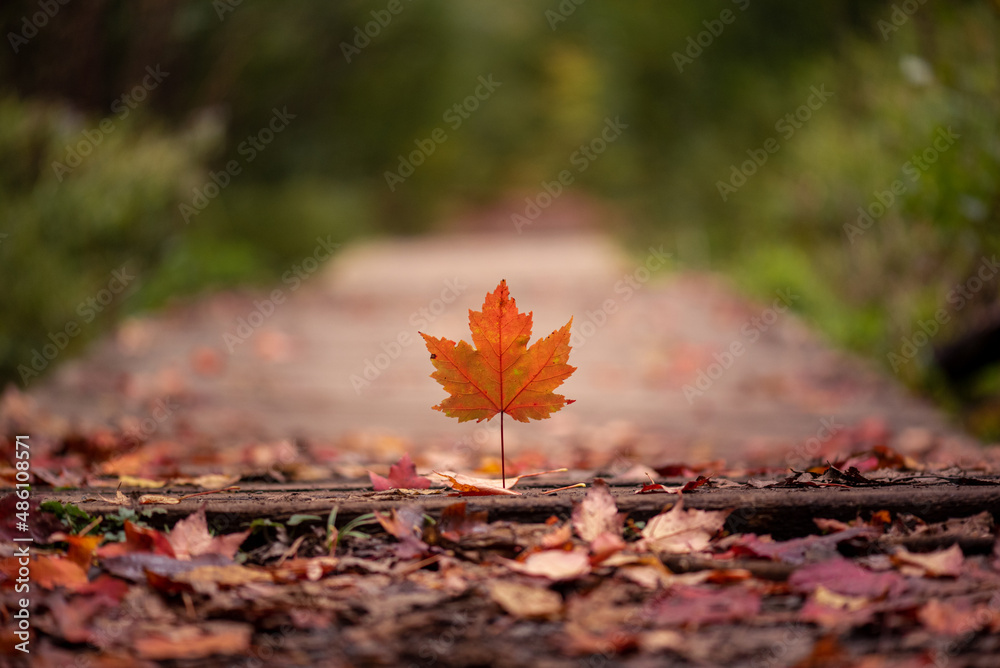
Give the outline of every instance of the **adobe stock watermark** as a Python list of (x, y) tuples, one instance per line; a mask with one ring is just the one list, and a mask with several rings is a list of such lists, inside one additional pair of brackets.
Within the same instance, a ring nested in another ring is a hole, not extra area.
[[(436, 150), (438, 145), (445, 143), (449, 136), (442, 127), (436, 127), (427, 138), (413, 140), (416, 148), (405, 156), (398, 155), (399, 162), (396, 171), (385, 171), (384, 176), (390, 191), (394, 192), (397, 185), (404, 183)], [(465, 121), (469, 119), (472, 113), (479, 109), (481, 103), (487, 101), (503, 83), (493, 80), (493, 74), (477, 77), (478, 85), (467, 97), (445, 110), (441, 118), (454, 131), (458, 130)]]
[(446, 280), (439, 296), (410, 315), (408, 321), (412, 328), (401, 330), (392, 340), (380, 342), (381, 351), (371, 358), (366, 358), (361, 372), (350, 374), (349, 380), (357, 395), (361, 394), (362, 390), (368, 387), (402, 354), (403, 350), (413, 344), (416, 339), (415, 333), (427, 328), (469, 287), (456, 276), (453, 280)]
[(939, 159), (940, 155), (949, 150), (961, 136), (949, 128), (937, 128), (933, 142), (921, 151), (913, 154), (899, 169), (908, 179), (909, 183), (900, 178), (893, 181), (887, 189), (873, 192), (874, 199), (865, 207), (857, 207), (858, 217), (854, 223), (844, 223), (843, 229), (848, 241), (852, 244), (878, 221), (896, 201), (897, 197), (904, 195), (911, 185), (919, 181), (923, 174)]
[[(370, 45), (372, 39), (376, 39), (387, 26), (392, 22), (393, 18), (401, 13), (406, 8), (401, 0), (389, 0), (385, 8), (380, 10), (371, 10), (372, 21), (365, 23), (364, 28), (355, 25), (354, 32), (354, 38), (352, 42), (341, 41), (340, 47), (346, 61), (350, 64), (353, 57), (360, 55), (361, 51)], [(414, 0), (407, 0), (408, 4)]]
[(585, 315), (571, 327), (570, 345), (574, 348), (580, 348), (602, 328), (606, 325), (610, 318), (619, 311), (621, 304), (627, 303), (650, 279), (653, 273), (667, 266), (672, 254), (664, 252), (662, 244), (657, 248), (650, 245), (646, 259), (631, 272), (623, 276), (613, 287), (613, 296), (608, 296), (593, 310), (586, 310)]
[(544, 15), (552, 31), (555, 31), (559, 24), (565, 22), (576, 10), (580, 6), (586, 2), (586, 0), (561, 0), (555, 9), (549, 9), (545, 11)]
[(909, 336), (903, 336), (898, 351), (887, 353), (887, 360), (895, 373), (911, 361), (916, 358), (921, 348), (925, 347), (939, 332), (942, 326), (950, 322), (952, 315), (961, 311), (984, 286), (995, 279), (1000, 268), (996, 255), (990, 258), (982, 257), (977, 271), (963, 283), (955, 285), (949, 292), (946, 298), (947, 302), (955, 308), (950, 312), (944, 308), (939, 308), (928, 320), (919, 320), (917, 326)]
[[(683, 73), (684, 67), (691, 64), (705, 52), (724, 31), (726, 26), (731, 24), (735, 21), (737, 16), (732, 9), (726, 8), (721, 11), (717, 19), (703, 20), (704, 30), (687, 38), (687, 46), (683, 53), (675, 51), (672, 56), (679, 73)], [(750, 0), (731, 0), (741, 12), (746, 11), (750, 4)]]
[(916, 12), (928, 0), (905, 0), (899, 4), (894, 3), (888, 20), (880, 19), (877, 21), (876, 25), (884, 41), (888, 41), (889, 37), (905, 25)]
[(234, 159), (229, 160), (223, 169), (218, 172), (210, 171), (209, 178), (199, 187), (193, 187), (193, 196), (190, 203), (180, 203), (178, 208), (186, 224), (190, 223), (191, 218), (197, 216), (206, 209), (209, 205), (232, 181), (237, 176), (242, 173), (243, 166), (254, 161), (267, 147), (298, 115), (289, 113), (286, 105), (280, 110), (273, 107), (271, 119), (256, 133), (248, 136), (237, 146), (237, 154), (242, 157), (242, 161)]
[[(105, 116), (94, 129), (86, 129), (81, 132), (82, 138), (72, 145), (65, 145), (66, 155), (62, 162), (53, 160), (51, 167), (57, 179), (61, 183), (65, 175), (82, 164), (84, 158), (90, 155), (98, 145), (102, 143), (106, 135), (111, 134), (116, 128), (116, 121)], [(114, 100), (110, 106), (110, 111), (117, 116), (117, 121), (124, 121), (138, 105), (148, 97), (170, 73), (161, 71), (159, 63), (155, 67), (149, 66), (145, 67), (146, 74), (140, 83)]]
[(7, 38), (14, 53), (18, 54), (19, 50), (38, 34), (41, 29), (48, 25), (49, 21), (58, 14), (62, 6), (68, 4), (70, 0), (40, 0), (37, 4), (39, 11), (22, 17), (19, 32), (8, 32)]
[(229, 353), (233, 354), (239, 345), (246, 342), (276, 311), (278, 306), (285, 302), (288, 295), (294, 292), (327, 261), (341, 245), (332, 242), (330, 234), (325, 237), (317, 237), (317, 243), (312, 252), (283, 273), (281, 279), (287, 290), (283, 288), (274, 288), (265, 299), (254, 299), (253, 308), (247, 315), (237, 318), (235, 329), (231, 332), (227, 331), (222, 335), (223, 341)]
[(180, 407), (172, 401), (172, 397), (168, 397), (157, 399), (148, 413), (147, 417), (130, 419), (123, 427), (122, 432), (123, 436), (127, 437), (139, 442), (146, 441), (159, 430), (161, 426), (169, 420)]
[[(559, 172), (555, 181), (541, 181), (541, 188), (535, 196), (525, 198), (526, 205), (523, 214), (515, 213), (511, 215), (511, 221), (519, 235), (523, 227), (531, 225), (563, 192), (565, 187), (571, 185), (575, 179), (574, 173), (567, 169)], [(604, 126), (600, 133), (586, 144), (582, 144), (569, 157), (570, 164), (576, 168), (576, 174), (582, 173), (619, 138), (628, 125), (620, 121), (620, 115), (612, 119), (606, 116)]]
[[(750, 158), (737, 165), (731, 165), (731, 172), (728, 181), (718, 180), (716, 185), (722, 200), (727, 201), (730, 195), (735, 193), (768, 161), (769, 157), (780, 150), (782, 144), (775, 137), (771, 137), (763, 142), (762, 147), (745, 151)], [(810, 87), (810, 94), (803, 103), (792, 112), (786, 114), (775, 122), (774, 127), (784, 141), (790, 140), (812, 117), (814, 112), (820, 109), (834, 93), (827, 90), (824, 83), (818, 87), (814, 85)]]
[[(84, 327), (75, 319), (70, 319), (59, 331), (47, 333), (48, 342), (33, 350), (28, 364), (19, 364), (17, 369), (23, 385), (27, 387), (29, 380), (38, 377), (66, 348), (70, 341), (82, 333)], [(135, 281), (135, 276), (128, 271), (126, 264), (111, 272), (111, 277), (103, 288), (77, 305), (76, 311), (84, 325), (91, 323)]]
[(781, 314), (785, 313), (793, 303), (799, 300), (801, 296), (793, 294), (789, 289), (776, 290), (776, 296), (771, 305), (758, 316), (754, 316), (745, 322), (739, 329), (739, 338), (733, 340), (726, 349), (713, 355), (714, 362), (705, 367), (699, 369), (694, 384), (685, 384), (682, 389), (685, 397), (690, 405), (694, 403), (695, 398), (703, 396), (732, 366), (738, 358), (742, 357), (753, 344), (757, 342), (766, 331), (777, 322)]

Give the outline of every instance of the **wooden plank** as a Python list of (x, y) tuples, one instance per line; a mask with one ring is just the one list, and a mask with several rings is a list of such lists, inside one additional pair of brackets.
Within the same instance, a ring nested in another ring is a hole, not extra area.
[[(769, 533), (779, 539), (816, 533), (813, 517), (831, 518), (846, 521), (878, 510), (913, 514), (929, 522), (974, 515), (987, 509), (1000, 522), (1000, 486), (922, 485), (910, 484), (870, 488), (726, 489), (703, 489), (683, 495), (686, 507), (707, 510), (733, 510), (727, 526), (733, 532)], [(385, 512), (406, 504), (418, 504), (431, 516), (460, 500), (468, 501), (470, 510), (487, 510), (490, 521), (542, 522), (551, 516), (569, 517), (574, 503), (582, 499), (587, 490), (575, 489), (544, 496), (539, 489), (526, 489), (521, 496), (455, 498), (444, 493), (414, 496), (401, 493), (378, 493), (356, 489), (331, 490), (320, 485), (306, 489), (252, 489), (189, 499), (175, 505), (148, 505), (135, 508), (163, 508), (165, 513), (153, 516), (151, 523), (164, 527), (193, 512), (204, 502), (210, 523), (218, 531), (231, 531), (263, 516), (280, 522), (296, 514), (314, 514), (325, 518), (333, 507), (338, 506), (338, 524), (375, 510)], [(634, 487), (612, 487), (620, 510), (634, 520), (645, 520), (671, 506), (678, 498), (672, 494), (634, 495)], [(67, 490), (42, 493), (37, 497), (75, 503), (92, 515), (117, 513), (118, 506), (103, 502), (83, 501), (101, 494), (108, 496), (107, 490)], [(180, 496), (191, 489), (156, 492)], [(146, 491), (129, 492), (133, 498)]]

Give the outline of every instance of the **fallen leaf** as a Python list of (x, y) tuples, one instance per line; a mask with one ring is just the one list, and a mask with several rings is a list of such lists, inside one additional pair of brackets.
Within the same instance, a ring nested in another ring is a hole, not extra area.
[(424, 520), (422, 510), (416, 506), (405, 506), (390, 510), (390, 515), (386, 516), (375, 510), (374, 515), (385, 531), (396, 538), (400, 543), (396, 549), (397, 556), (403, 559), (408, 559), (425, 554), (431, 549), (422, 539), (422, 528)]
[(204, 555), (188, 561), (183, 561), (167, 555), (142, 552), (134, 552), (120, 555), (101, 557), (101, 566), (114, 576), (134, 582), (145, 582), (150, 572), (163, 578), (170, 579), (180, 573), (188, 571), (198, 567), (210, 565), (220, 566), (231, 565), (231, 560), (219, 555)]
[(434, 471), (433, 474), (443, 478), (443, 483), (465, 496), (508, 495), (520, 495), (520, 493), (505, 487), (496, 485), (496, 480), (480, 478), (449, 472), (440, 472)]
[(184, 519), (178, 521), (166, 538), (173, 549), (175, 557), (181, 560), (188, 560), (194, 557), (206, 554), (217, 554), (232, 559), (239, 547), (250, 534), (250, 530), (221, 536), (212, 536), (208, 531), (204, 503), (196, 512)]
[(502, 560), (510, 569), (523, 574), (547, 578), (555, 581), (576, 579), (589, 573), (591, 569), (589, 556), (586, 550), (577, 548), (572, 550), (547, 550), (533, 553), (527, 556), (524, 561)]
[(680, 626), (694, 629), (707, 624), (716, 624), (742, 620), (752, 618), (759, 614), (761, 606), (761, 595), (754, 591), (743, 588), (706, 589), (693, 587), (671, 589), (648, 604), (650, 613), (657, 623), (669, 626)]
[(136, 652), (141, 658), (157, 660), (201, 659), (215, 655), (229, 656), (246, 653), (250, 649), (253, 627), (249, 624), (236, 622), (210, 620), (196, 624), (179, 626), (146, 628), (138, 631), (132, 641)]
[(431, 482), (428, 478), (417, 475), (415, 466), (410, 458), (409, 454), (405, 453), (397, 463), (391, 466), (388, 478), (383, 477), (369, 471), (369, 476), (375, 491), (386, 491), (390, 489), (429, 489)]
[(509, 614), (517, 618), (540, 620), (556, 618), (562, 610), (563, 605), (561, 595), (547, 588), (500, 580), (490, 583), (489, 588), (491, 598)]
[(877, 600), (901, 592), (905, 585), (904, 579), (894, 572), (885, 572), (877, 573), (861, 567), (849, 560), (841, 557), (837, 557), (833, 559), (803, 566), (791, 574), (787, 583), (793, 590), (804, 593), (809, 593), (821, 586), (834, 593), (849, 596), (860, 596)]
[(339, 559), (331, 556), (320, 556), (311, 558), (293, 559), (271, 569), (271, 575), (274, 581), (280, 583), (286, 583), (304, 580), (315, 582), (336, 569), (339, 563)]
[(679, 497), (677, 502), (670, 510), (655, 516), (648, 521), (643, 531), (639, 549), (652, 551), (656, 553), (685, 553), (699, 551), (707, 547), (712, 537), (721, 530), (730, 511), (704, 511), (696, 509), (687, 510), (683, 508), (683, 498)]
[(875, 613), (867, 598), (846, 596), (831, 591), (820, 584), (807, 600), (798, 615), (800, 622), (815, 623), (826, 628), (841, 630), (863, 625), (871, 621)]
[(241, 475), (211, 474), (201, 475), (203, 476), (192, 477), (176, 477), (171, 480), (171, 485), (188, 485), (200, 487), (207, 489), (212, 489), (228, 487), (236, 483), (241, 479)]
[(956, 636), (974, 633), (988, 626), (995, 615), (988, 605), (973, 606), (968, 599), (956, 601), (940, 601), (936, 599), (932, 599), (918, 609), (917, 616), (922, 625), (932, 632), (941, 635)]
[(604, 480), (598, 478), (580, 503), (574, 505), (572, 516), (572, 524), (578, 536), (587, 542), (591, 542), (605, 532), (620, 536), (624, 518), (618, 514), (615, 500)]
[(85, 596), (75, 596), (69, 603), (61, 594), (55, 594), (46, 601), (51, 612), (51, 616), (57, 627), (57, 635), (67, 642), (74, 643), (89, 643), (93, 641), (96, 634), (91, 627), (92, 620), (103, 610), (114, 606), (114, 602), (99, 597)]
[(103, 535), (70, 535), (60, 532), (54, 534), (49, 537), (49, 542), (65, 542), (69, 544), (68, 555), (69, 559), (80, 566), (85, 571), (89, 569), (92, 562), (98, 546), (103, 539)]
[(690, 492), (695, 490), (711, 481), (712, 475), (706, 476), (700, 475), (694, 480), (689, 481), (684, 484), (680, 491), (684, 493)]
[(442, 512), (438, 527), (438, 531), (441, 536), (450, 541), (456, 543), (464, 536), (477, 532), (485, 530), (488, 514), (486, 510), (471, 513), (467, 512), (467, 502), (459, 502), (448, 506)]
[(274, 578), (270, 572), (261, 568), (230, 563), (221, 565), (199, 565), (192, 569), (180, 571), (167, 577), (174, 583), (182, 583), (191, 585), (194, 590), (204, 593), (210, 593), (220, 588), (231, 588), (255, 582), (272, 582)]
[(786, 541), (774, 541), (768, 536), (758, 536), (754, 534), (742, 534), (727, 539), (727, 545), (733, 556), (742, 556), (749, 555), (776, 560), (795, 565), (801, 564), (807, 561), (817, 561), (831, 559), (837, 556), (837, 545), (841, 542), (857, 537), (875, 535), (875, 530), (862, 526), (823, 536), (812, 535)]
[(128, 497), (123, 494), (119, 488), (116, 492), (115, 498), (111, 499), (107, 498), (102, 495), (98, 495), (98, 498), (102, 501), (109, 504), (128, 507), (132, 505)]
[(609, 531), (605, 531), (600, 534), (590, 543), (591, 559), (591, 564), (596, 565), (602, 562), (611, 556), (625, 549), (627, 545), (622, 537), (617, 533), (613, 533)]
[(64, 468), (57, 474), (40, 467), (33, 467), (33, 472), (35, 476), (53, 487), (60, 488), (76, 488), (83, 485), (83, 477), (82, 473), (68, 471)]
[(179, 497), (163, 495), (148, 494), (139, 496), (139, 503), (144, 505), (153, 504), (175, 505), (180, 503), (181, 499)]
[(154, 489), (163, 487), (166, 485), (166, 481), (147, 479), (149, 478), (142, 478), (129, 475), (121, 475), (119, 479), (120, 484), (127, 487), (137, 487)]
[(543, 549), (556, 549), (561, 548), (571, 541), (573, 532), (572, 527), (567, 523), (556, 528), (552, 531), (543, 535), (538, 545)]
[(520, 475), (513, 479), (509, 487), (503, 486), (505, 481), (501, 480), (501, 486), (497, 486), (495, 479), (478, 478), (448, 471), (442, 472), (435, 471), (431, 474), (438, 476), (443, 484), (456, 490), (460, 496), (516, 495), (521, 494), (511, 489), (522, 479), (553, 473), (565, 472), (566, 468), (554, 470)]
[(903, 575), (941, 577), (958, 577), (961, 573), (964, 562), (964, 554), (957, 543), (946, 549), (928, 553), (913, 553), (900, 546), (893, 551), (890, 556), (892, 561)]
[(670, 487), (670, 488), (658, 483), (649, 483), (643, 485), (640, 489), (634, 492), (636, 494), (665, 493), (680, 493), (682, 487)]
[[(31, 559), (29, 564), (30, 572), (30, 586), (38, 586), (44, 589), (51, 590), (61, 586), (72, 591), (88, 584), (87, 570), (71, 559), (60, 555), (40, 555)], [(13, 589), (15, 580), (19, 577), (20, 557), (14, 556), (0, 559), (0, 574), (4, 575), (9, 582), (6, 586)]]

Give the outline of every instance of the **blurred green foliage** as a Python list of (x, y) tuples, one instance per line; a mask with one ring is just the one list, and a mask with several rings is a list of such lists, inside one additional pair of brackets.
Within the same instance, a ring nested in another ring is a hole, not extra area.
[[(172, 3), (72, 3), (27, 43), (0, 55), (0, 78), (18, 94), (6, 100), (0, 126), (0, 194), (4, 202), (0, 273), (17, 287), (3, 305), (4, 326), (0, 371), (9, 379), (14, 366), (128, 255), (141, 266), (141, 287), (117, 308), (144, 308), (211, 286), (272, 279), (312, 248), (316, 235), (409, 234), (432, 230), (456, 213), (541, 190), (612, 117), (628, 125), (620, 139), (576, 176), (570, 190), (613, 201), (632, 224), (614, 229), (639, 249), (664, 242), (682, 265), (724, 270), (747, 292), (763, 295), (788, 287), (803, 295), (795, 307), (838, 343), (873, 356), (886, 366), (919, 321), (948, 306), (947, 294), (998, 249), (1000, 213), (1000, 12), (995, 2), (848, 1), (837, 3), (731, 0), (627, 3), (513, 0), (486, 4), (452, 0), (244, 2), (185, 0)], [(151, 65), (170, 73), (137, 112), (62, 183), (54, 182), (48, 163), (84, 128), (94, 128)], [(177, 211), (233, 160), (241, 170), (189, 223)], [(970, 326), (997, 298), (992, 282), (933, 340), (936, 345)], [(404, 182), (389, 190), (385, 177), (439, 129), (446, 136)], [(929, 345), (895, 371), (913, 386), (934, 389)], [(905, 163), (932, 145), (940, 128), (950, 128), (960, 136), (914, 179)], [(844, 229), (899, 179), (898, 195), (860, 236)], [(241, 149), (267, 128), (276, 108), (295, 116), (251, 161)], [(502, 84), (456, 125), (449, 113), (490, 76)], [(18, 0), (0, 9), (4, 35), (19, 31), (38, 3)], [(722, 198), (719, 185), (766, 147), (766, 162), (742, 170), (745, 181)], [(809, 98), (816, 89), (829, 90), (831, 99)]]

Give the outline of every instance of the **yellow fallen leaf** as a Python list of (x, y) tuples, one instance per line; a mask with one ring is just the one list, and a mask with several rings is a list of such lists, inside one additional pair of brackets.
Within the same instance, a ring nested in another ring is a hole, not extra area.
[(119, 477), (120, 484), (133, 487), (150, 488), (160, 488), (166, 485), (166, 481), (160, 481), (127, 475), (123, 475)]
[(170, 505), (179, 504), (181, 500), (180, 498), (171, 496), (155, 494), (147, 494), (139, 497), (140, 504), (165, 504)]

